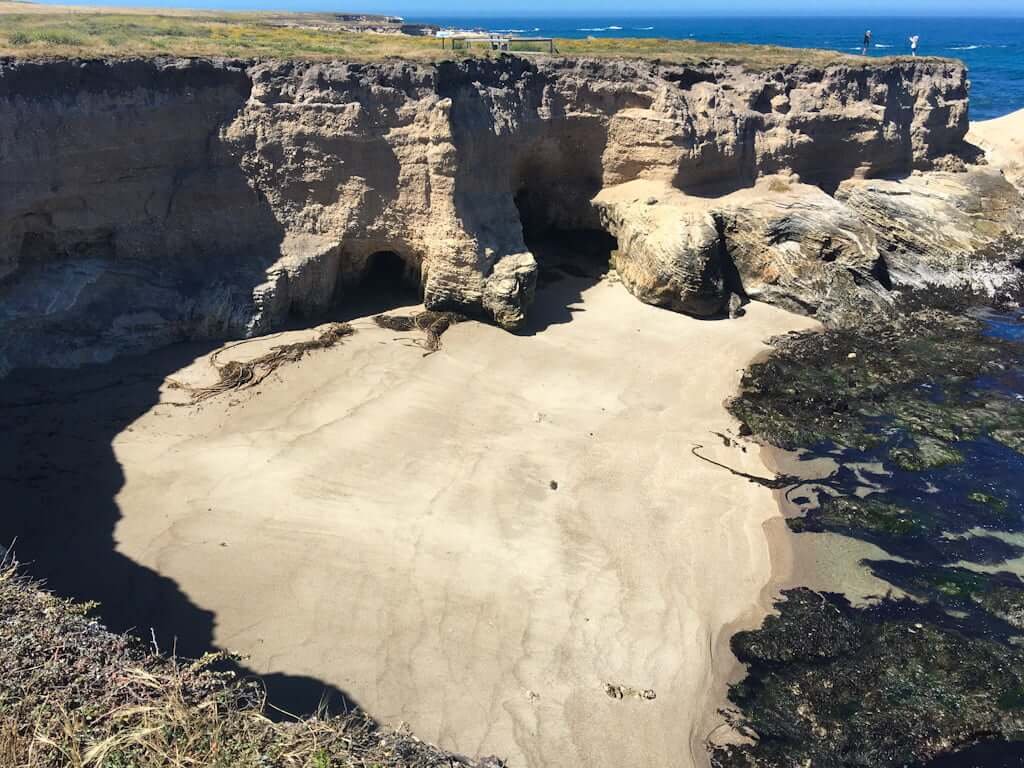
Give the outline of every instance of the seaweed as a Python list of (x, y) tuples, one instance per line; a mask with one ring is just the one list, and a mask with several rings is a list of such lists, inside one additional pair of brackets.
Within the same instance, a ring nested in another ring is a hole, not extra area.
[(256, 386), (262, 382), (281, 366), (300, 361), (308, 352), (330, 348), (340, 343), (344, 338), (354, 333), (354, 328), (347, 323), (332, 323), (314, 339), (272, 347), (270, 352), (248, 361), (230, 361), (222, 365), (217, 362), (218, 352), (211, 356), (211, 363), (218, 372), (218, 383), (203, 387), (189, 387), (176, 382), (171, 383), (176, 388), (185, 389), (190, 393), (192, 403), (198, 403), (230, 391)]
[(864, 451), (885, 444), (895, 429), (907, 433), (901, 446), (893, 446), (895, 460), (910, 468), (924, 468), (957, 461), (956, 442), (991, 433), (1012, 447), (1024, 441), (1024, 403), (977, 383), (982, 377), (998, 378), (1008, 373), (1020, 348), (1011, 342), (985, 336), (981, 321), (925, 309), (909, 317), (856, 330), (840, 329), (817, 333), (795, 333), (777, 340), (772, 358), (751, 367), (743, 376), (740, 395), (731, 402), (732, 412), (761, 438), (786, 449), (827, 444)]
[(444, 311), (425, 310), (410, 316), (401, 316), (382, 314), (374, 317), (374, 321), (379, 327), (398, 332), (409, 332), (417, 330), (424, 334), (424, 339), (413, 339), (412, 343), (426, 350), (425, 355), (431, 354), (441, 349), (441, 337), (451, 326), (469, 320), (467, 316), (456, 312)]
[[(876, 577), (903, 591), (909, 598), (883, 597), (865, 607), (853, 607), (842, 597), (800, 589), (788, 592), (760, 629), (735, 635), (732, 650), (748, 667), (748, 677), (731, 688), (728, 719), (751, 742), (712, 748), (715, 768), (924, 765), (943, 756), (988, 754), (1005, 744), (1007, 754), (1024, 755), (1024, 580), (998, 566), (1024, 555), (1024, 547), (994, 533), (1024, 531), (1024, 399), (1024, 348), (1016, 340), (1017, 319), (1004, 339), (989, 334), (980, 318), (917, 307), (910, 314), (857, 328), (795, 334), (776, 340), (773, 357), (750, 368), (731, 407), (746, 433), (785, 449), (807, 448), (804, 458), (827, 456), (840, 464), (831, 476), (813, 482), (823, 487), (815, 506), (805, 496), (801, 516), (786, 520), (793, 532), (826, 531), (871, 542), (899, 560), (868, 560), (861, 563)], [(865, 481), (863, 467), (877, 466), (877, 481)]]

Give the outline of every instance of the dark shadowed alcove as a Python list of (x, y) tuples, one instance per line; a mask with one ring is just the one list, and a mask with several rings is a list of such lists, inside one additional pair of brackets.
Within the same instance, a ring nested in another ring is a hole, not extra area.
[(394, 250), (380, 250), (369, 254), (362, 268), (355, 276), (339, 286), (333, 316), (337, 319), (349, 319), (383, 313), (401, 307), (417, 304), (422, 299), (419, 270), (412, 261)]

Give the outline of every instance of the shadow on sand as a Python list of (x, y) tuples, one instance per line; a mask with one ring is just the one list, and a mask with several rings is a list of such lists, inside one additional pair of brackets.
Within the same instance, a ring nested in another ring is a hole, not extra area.
[[(192, 658), (217, 649), (214, 642), (215, 614), (194, 604), (175, 582), (117, 552), (115, 530), (121, 514), (115, 499), (125, 480), (113, 448), (113, 439), (158, 402), (160, 384), (170, 375), (212, 349), (214, 345), (180, 344), (157, 352), (75, 370), (40, 370), (14, 373), (0, 385), (0, 542), (13, 546), (28, 575), (44, 580), (46, 587), (60, 596), (101, 603), (97, 615), (112, 631), (133, 633), (169, 652)], [(309, 714), (325, 703), (331, 712), (352, 711), (358, 705), (347, 693), (318, 679), (280, 674), (259, 675), (240, 665), (237, 671), (248, 677), (262, 677), (273, 707), (299, 716)]]
[(583, 292), (598, 283), (609, 271), (611, 253), (617, 246), (615, 240), (602, 231), (581, 230), (552, 232), (539, 239), (531, 239), (527, 244), (537, 260), (539, 268), (537, 289), (543, 291), (543, 300), (538, 299), (531, 307), (525, 325), (516, 332), (520, 335), (532, 336), (552, 326), (572, 322), (574, 313), (585, 312), (585, 308), (573, 306), (582, 301)]

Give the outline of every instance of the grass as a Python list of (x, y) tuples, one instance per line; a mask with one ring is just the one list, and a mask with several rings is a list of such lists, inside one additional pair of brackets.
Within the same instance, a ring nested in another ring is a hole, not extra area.
[[(289, 58), (311, 60), (350, 59), (365, 61), (399, 58), (429, 62), (459, 56), (490, 56), (495, 54), (481, 44), (457, 51), (442, 50), (438, 39), (400, 35), (327, 31), (314, 16), (290, 15), (288, 27), (281, 24), (281, 14), (151, 11), (140, 9), (118, 9), (51, 7), (13, 2), (0, 2), (0, 55), (28, 58), (65, 57), (126, 57), (160, 55), (237, 57), (242, 58)], [(693, 63), (716, 59), (758, 70), (798, 62), (819, 67), (839, 62), (862, 63), (868, 60), (829, 51), (699, 42), (692, 40), (592, 38), (555, 41), (559, 54), (574, 56), (646, 58), (678, 63)], [(513, 46), (513, 52), (541, 52), (547, 45), (527, 43)]]
[(89, 608), (56, 598), (20, 574), (14, 565), (0, 568), (0, 736), (0, 764), (5, 768), (366, 768), (501, 768), (502, 763), (492, 758), (476, 764), (424, 744), (406, 732), (379, 727), (362, 715), (352, 714), (275, 721), (268, 718), (268, 705), (261, 685), (213, 668), (225, 658), (221, 653), (191, 663), (150, 652), (138, 640), (110, 633), (86, 615)]

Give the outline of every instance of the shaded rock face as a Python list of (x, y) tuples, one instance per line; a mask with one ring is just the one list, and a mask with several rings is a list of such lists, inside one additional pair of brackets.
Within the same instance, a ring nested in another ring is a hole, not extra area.
[[(620, 240), (614, 259), (626, 285), (642, 300), (702, 316), (719, 314), (732, 296), (759, 298), (831, 319), (857, 314), (859, 305), (885, 306), (892, 274), (910, 275), (914, 284), (947, 270), (949, 243), (966, 263), (981, 249), (993, 252), (1007, 225), (1020, 221), (1020, 200), (994, 178), (983, 181), (959, 161), (968, 124), (966, 72), (956, 63), (911, 62), (872, 67), (788, 68), (756, 74), (719, 64), (690, 67), (643, 62), (506, 58), (434, 65), (208, 61), (200, 60), (0, 62), (0, 371), (31, 365), (76, 365), (187, 338), (240, 336), (271, 331), (292, 316), (314, 318), (350, 299), (379, 253), (398, 254), (429, 308), (463, 310), (513, 329), (523, 322), (533, 295), (538, 266), (527, 244), (531, 233), (603, 229)], [(927, 215), (934, 169), (945, 171), (943, 211), (952, 236), (941, 242), (906, 238), (894, 246), (879, 235), (887, 215)], [(964, 204), (986, 211), (991, 198), (1005, 211), (979, 230)], [(634, 200), (637, 183), (655, 185)], [(890, 253), (899, 254), (900, 270), (889, 268)]]

